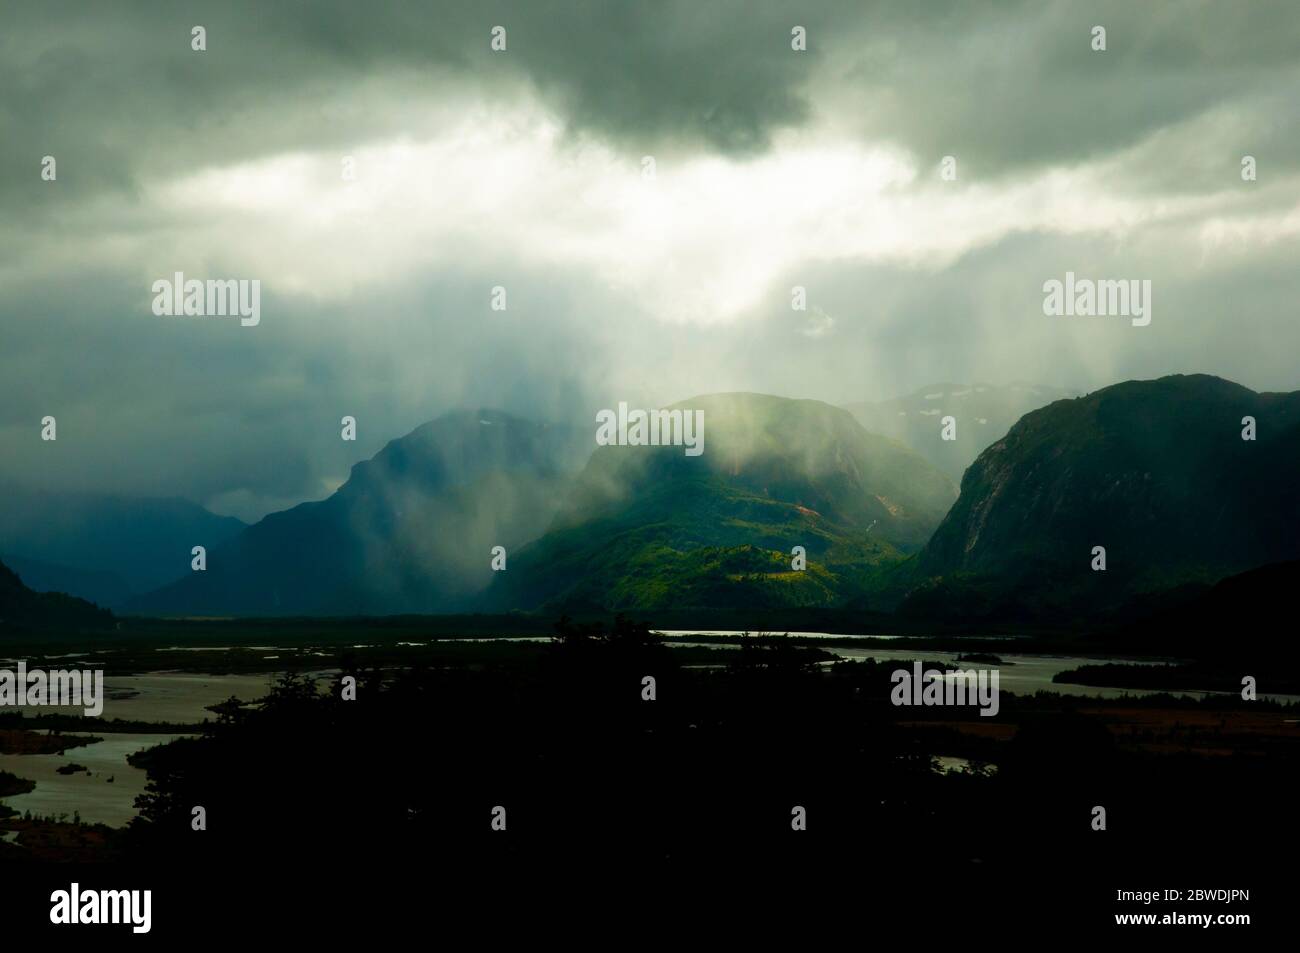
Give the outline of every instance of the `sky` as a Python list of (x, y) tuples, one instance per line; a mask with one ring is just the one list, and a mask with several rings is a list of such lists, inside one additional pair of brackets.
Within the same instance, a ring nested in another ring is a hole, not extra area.
[[(355, 464), (425, 421), (458, 406), (490, 406), (530, 418), (585, 423), (622, 401), (650, 408), (717, 391), (748, 390), (841, 403), (892, 398), (939, 381), (1043, 384), (1084, 392), (1126, 379), (1203, 371), (1261, 390), (1300, 389), (1300, 14), (1293, 3), (925, 2), (403, 2), (1, 2), (0, 33), (0, 479), (63, 490), (185, 497), (246, 520), (332, 492)], [(1044, 316), (1044, 282), (1078, 277), (1151, 281), (1151, 324), (1137, 328), (1123, 316)], [(259, 280), (260, 318), (155, 315), (153, 284), (180, 271), (188, 278)], [(343, 415), (357, 418), (357, 441), (339, 439)], [(40, 440), (44, 416), (56, 417), (58, 441)], [(792, 308), (793, 287), (805, 288), (806, 309)], [(493, 310), (493, 288), (505, 288), (505, 310)], [(492, 50), (494, 27), (504, 28), (505, 50)]]

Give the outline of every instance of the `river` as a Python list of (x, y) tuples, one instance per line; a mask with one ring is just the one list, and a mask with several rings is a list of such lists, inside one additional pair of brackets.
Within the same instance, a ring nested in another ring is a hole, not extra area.
[[(95, 731), (103, 741), (56, 755), (0, 755), (0, 769), (37, 782), (34, 792), (0, 799), (14, 809), (45, 815), (79, 812), (83, 821), (121, 827), (135, 815), (134, 798), (144, 791), (146, 772), (127, 765), (126, 756), (136, 751), (183, 736), (175, 734), (135, 734)], [(206, 708), (234, 696), (248, 702), (264, 695), (275, 674), (204, 675), (172, 671), (106, 678), (103, 718), (174, 724), (195, 724), (214, 717)], [(1030, 694), (1040, 691), (1089, 697), (1112, 698), (1154, 695), (1156, 691), (1061, 684), (1051, 681), (1057, 673), (1083, 665), (1104, 663), (1161, 664), (1133, 660), (998, 652), (1003, 664), (994, 666), (957, 661), (957, 653), (900, 648), (826, 646), (826, 650), (843, 659), (872, 659), (908, 663), (919, 657), (927, 662), (948, 663), (964, 668), (997, 668), (1002, 691)], [(702, 644), (725, 650), (739, 648), (733, 643), (702, 643), (689, 638), (701, 632), (665, 632), (678, 644)], [(90, 771), (60, 776), (56, 768), (73, 762), (85, 765)], [(80, 709), (24, 706), (33, 715), (55, 711), (80, 715)], [(1298, 696), (1260, 695), (1264, 698), (1285, 702), (1300, 701)], [(1205, 697), (1206, 692), (1178, 692), (1183, 695)], [(814, 637), (822, 633), (797, 633)]]

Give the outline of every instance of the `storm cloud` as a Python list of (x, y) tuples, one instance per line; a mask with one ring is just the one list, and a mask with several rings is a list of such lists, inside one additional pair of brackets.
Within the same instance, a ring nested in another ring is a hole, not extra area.
[[(244, 519), (327, 494), (386, 442), (455, 406), (491, 406), (529, 417), (587, 424), (601, 407), (662, 405), (703, 393), (742, 389), (840, 402), (891, 397), (939, 380), (1034, 381), (1084, 391), (1128, 378), (1208, 371), (1261, 390), (1295, 390), (1300, 192), (1300, 22), (1289, 3), (597, 3), (162, 2), (8, 4), (0, 45), (0, 479), (58, 488), (184, 496)], [(1153, 281), (1152, 325), (1042, 315), (1042, 284), (1066, 273)], [(173, 275), (260, 280), (263, 321), (154, 316), (151, 285)], [(357, 443), (338, 440), (342, 415), (358, 418)], [(58, 443), (40, 441), (42, 416), (58, 417)], [(792, 287), (807, 288), (808, 311), (791, 310)], [(490, 309), (492, 288), (508, 290), (507, 311)], [(791, 50), (793, 27), (807, 29), (807, 52)], [(508, 31), (504, 53), (488, 46), (496, 25)], [(207, 50), (190, 49), (194, 26), (205, 27)], [(1242, 180), (1243, 156), (1256, 160), (1258, 180)], [(1095, 25), (1106, 27), (1106, 51), (1091, 49)], [(956, 159), (955, 182), (939, 175), (945, 155)], [(41, 177), (44, 156), (56, 158), (57, 179)]]

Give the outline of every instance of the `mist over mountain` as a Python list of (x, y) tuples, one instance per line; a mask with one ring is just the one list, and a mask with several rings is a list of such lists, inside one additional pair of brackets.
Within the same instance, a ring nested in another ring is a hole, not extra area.
[[(957, 384), (944, 382), (925, 386), (905, 396), (885, 401), (852, 403), (845, 406), (868, 431), (896, 439), (915, 450), (958, 483), (965, 470), (985, 448), (1001, 437), (1025, 414), (1055, 400), (1076, 395), (1060, 389), (1025, 383), (994, 385), (985, 383)], [(955, 440), (942, 440), (942, 419), (947, 416), (955, 417)]]
[[(957, 496), (955, 484), (917, 451), (865, 429), (847, 410), (820, 402), (746, 393), (715, 394), (684, 401), (668, 409), (704, 412), (703, 453), (693, 457), (681, 446), (594, 446), (593, 429), (537, 424), (491, 410), (454, 412), (424, 425), (357, 466), (332, 497), (275, 513), (208, 552), (207, 569), (129, 603), (130, 611), (149, 614), (322, 615), (567, 609), (642, 610), (768, 606), (890, 608), (922, 616), (979, 618), (1095, 610), (1192, 582), (1211, 583), (1234, 573), (1300, 556), (1293, 527), (1300, 524), (1300, 394), (1261, 394), (1215, 377), (1196, 375), (1127, 382), (1028, 412), (970, 466)], [(995, 393), (986, 400), (956, 389), (981, 409), (1044, 397), (1044, 390)], [(493, 573), (490, 558), (496, 545), (506, 549), (506, 570)], [(1093, 547), (1106, 547), (1106, 571), (1092, 571)], [(1257, 440), (1242, 440), (1245, 417), (1255, 418)], [(808, 565), (796, 569), (794, 547), (803, 547)]]
[[(917, 569), (924, 577), (978, 578), (1000, 593), (1020, 588), (1062, 597), (1114, 600), (1191, 581), (1213, 582), (1230, 574), (1300, 556), (1300, 494), (1300, 393), (1261, 393), (1209, 375), (1176, 376), (1121, 383), (1072, 400), (1062, 400), (1026, 415), (1006, 436), (984, 451), (964, 475), (959, 499), (918, 558)], [(1092, 571), (1093, 547), (1105, 547), (1106, 571)], [(961, 606), (954, 591), (919, 595)], [(1257, 440), (1243, 440), (1244, 417), (1256, 421)]]
[(119, 605), (132, 594), (148, 591), (181, 577), (189, 568), (189, 553), (194, 545), (218, 546), (246, 527), (237, 519), (217, 515), (186, 499), (67, 493), (10, 485), (0, 488), (0, 555), (37, 590), (69, 592), (104, 605)]
[(549, 522), (592, 437), (571, 428), (529, 422), (492, 409), (450, 412), (389, 443), (377, 456), (354, 466), (348, 480), (329, 498), (269, 515), (227, 543), (208, 551), (207, 569), (132, 602), (131, 611), (162, 614), (327, 615), (450, 611), (465, 606), (489, 583), (492, 547), (514, 547), (538, 536)]
[[(891, 440), (866, 432), (847, 411), (818, 401), (739, 393), (693, 398), (673, 407), (704, 410), (706, 452), (693, 458), (680, 447), (598, 446), (545, 536), (522, 550), (494, 583), (488, 599), (492, 606), (530, 609), (549, 604), (598, 606), (611, 609), (751, 605), (832, 605), (858, 596), (875, 566), (897, 561), (923, 544), (955, 497), (955, 485), (916, 453)], [(808, 563), (804, 572), (791, 568), (794, 546), (805, 547)]]

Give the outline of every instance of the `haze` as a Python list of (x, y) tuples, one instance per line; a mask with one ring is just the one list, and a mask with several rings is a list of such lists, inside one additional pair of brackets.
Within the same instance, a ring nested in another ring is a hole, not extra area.
[[(189, 498), (245, 520), (330, 492), (389, 440), (458, 405), (588, 426), (600, 408), (664, 406), (703, 393), (743, 390), (843, 403), (890, 398), (939, 381), (1024, 381), (1085, 392), (1124, 379), (1206, 371), (1260, 390), (1295, 390), (1300, 227), (1300, 22), (1291, 4), (1115, 3), (632, 3), (260, 3), (231, 1), (218, 10), (181, 3), (9, 5), (0, 42), (0, 479), (59, 489)], [(194, 277), (261, 280), (261, 324), (246, 329), (237, 318), (155, 317), (150, 285), (178, 271)], [(1146, 328), (1122, 319), (1043, 316), (1043, 282), (1066, 275), (1152, 281), (1154, 318)], [(40, 441), (42, 416), (58, 418), (58, 443)], [(339, 440), (342, 416), (356, 416), (358, 441)], [(1106, 52), (1089, 48), (1093, 25), (1107, 27)], [(507, 28), (507, 51), (489, 50), (493, 26)], [(791, 287), (807, 288), (807, 311), (791, 310)], [(794, 25), (807, 28), (807, 52), (790, 49)], [(191, 50), (192, 26), (206, 27), (207, 51)], [(508, 290), (507, 311), (490, 309), (495, 286)], [(1256, 158), (1258, 179), (1242, 181), (1242, 157)], [(944, 155), (956, 158), (956, 181), (939, 176)], [(57, 159), (57, 180), (41, 179), (44, 156)]]

